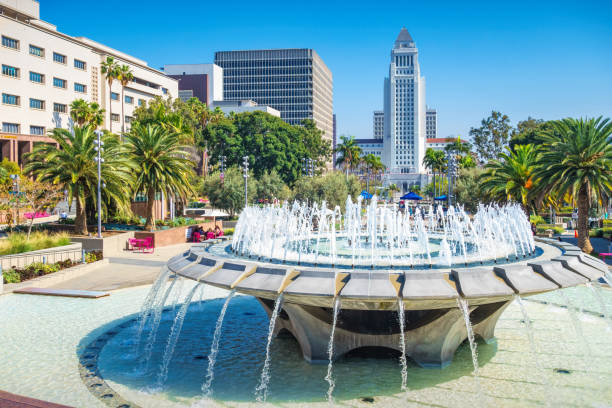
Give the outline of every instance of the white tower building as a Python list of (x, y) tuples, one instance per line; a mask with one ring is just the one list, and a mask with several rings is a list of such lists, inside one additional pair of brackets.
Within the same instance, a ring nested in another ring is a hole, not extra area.
[(389, 77), (385, 79), (384, 92), (384, 141), (383, 162), (389, 170), (389, 182), (397, 183), (404, 186), (423, 183), (422, 176), (425, 171), (422, 163), (425, 150), (426, 128), (425, 80), (420, 74), (420, 69), (418, 59), (418, 50), (411, 36), (405, 27), (401, 29), (391, 53), (391, 61), (389, 69)]

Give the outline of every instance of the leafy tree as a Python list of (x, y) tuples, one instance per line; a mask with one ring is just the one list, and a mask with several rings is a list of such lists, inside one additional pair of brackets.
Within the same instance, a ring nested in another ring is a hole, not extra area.
[(267, 200), (268, 202), (272, 202), (276, 199), (277, 200), (283, 201), (287, 199), (291, 196), (291, 190), (286, 185), (276, 171), (272, 170), (271, 172), (266, 171), (257, 181), (256, 186), (256, 193), (255, 197), (257, 201), (262, 200)]
[(119, 78), (119, 66), (112, 56), (107, 56), (106, 60), (101, 63), (101, 72), (104, 76), (109, 86), (109, 112), (110, 116), (109, 125), (109, 131), (112, 132), (112, 85), (115, 80)]
[(122, 87), (121, 103), (122, 111), (122, 133), (125, 132), (125, 122), (124, 105), (125, 99), (124, 95), (125, 87), (135, 78), (129, 66), (127, 65), (122, 65), (117, 68), (117, 73), (116, 75)]
[(386, 191), (387, 193), (389, 198), (392, 199), (395, 192), (399, 192), (400, 190), (398, 186), (394, 183), (391, 184), (386, 187)]
[(0, 184), (5, 185), (12, 185), (13, 181), (9, 176), (14, 174), (20, 176), (21, 176), (22, 172), (20, 166), (15, 162), (10, 161), (9, 159), (5, 157), (0, 162)]
[(522, 145), (533, 144), (534, 146), (538, 146), (540, 142), (539, 138), (541, 134), (551, 129), (549, 122), (539, 119), (535, 119), (529, 116), (528, 119), (523, 121), (518, 122), (516, 130), (513, 133), (509, 142), (509, 146), (513, 151), (516, 145)]
[(593, 249), (590, 242), (588, 232), (588, 217), (592, 202), (605, 196), (612, 197), (612, 122), (607, 118), (600, 117), (595, 119), (575, 119), (571, 118), (550, 122), (551, 129), (540, 137), (542, 144), (542, 154), (536, 169), (536, 174), (542, 181), (541, 189), (545, 192), (555, 192), (557, 196), (562, 196), (569, 192), (578, 201), (578, 245), (585, 253), (590, 253)]
[(535, 167), (540, 158), (538, 150), (532, 145), (517, 145), (513, 151), (507, 146), (507, 152), (499, 155), (499, 159), (491, 160), (485, 167), (486, 171), (481, 180), (481, 188), (491, 199), (503, 202), (513, 200), (521, 204), (528, 216), (534, 206), (535, 192), (534, 186), (536, 182), (534, 174)]
[(145, 230), (150, 231), (155, 228), (155, 221), (153, 209), (156, 193), (163, 192), (166, 197), (172, 197), (186, 201), (188, 197), (194, 194), (190, 181), (193, 164), (187, 157), (186, 145), (181, 144), (176, 134), (159, 125), (146, 125), (135, 124), (125, 138), (127, 150), (127, 155), (136, 168), (136, 174), (133, 189), (135, 193), (142, 192), (146, 194), (147, 202)]
[[(226, 211), (233, 217), (244, 208), (244, 180), (242, 172), (238, 167), (232, 166), (225, 171), (223, 180), (221, 180), (219, 172), (212, 173), (205, 178), (203, 184), (202, 193), (207, 196), (213, 206)], [(247, 184), (248, 196), (250, 201), (256, 196), (258, 188), (255, 177), (250, 177)]]
[(361, 191), (361, 186), (358, 178), (353, 175), (348, 176), (336, 171), (332, 171), (316, 177), (305, 177), (300, 179), (295, 183), (294, 190), (294, 199), (304, 201), (321, 203), (326, 200), (328, 208), (334, 208), (337, 204), (343, 211), (345, 204), (347, 195), (351, 195), (354, 202)]
[(509, 117), (497, 111), (492, 111), (491, 115), (487, 118), (481, 121), (481, 126), (477, 128), (470, 128), (470, 134), (473, 138), (477, 153), (481, 162), (486, 162), (497, 157), (501, 153), (508, 142), (511, 130), (510, 121)]
[(480, 203), (486, 204), (489, 200), (487, 196), (482, 191), (480, 184), (485, 170), (478, 167), (460, 169), (458, 177), (454, 187), (454, 193), (456, 202), (464, 207), (468, 212), (472, 213), (476, 212)]
[(436, 184), (436, 173), (439, 172), (441, 173), (446, 164), (446, 158), (444, 152), (430, 148), (428, 148), (425, 153), (423, 160), (423, 165), (427, 168), (431, 170), (433, 174), (433, 193), (434, 197), (437, 193)]
[[(48, 135), (59, 145), (59, 149), (54, 145), (44, 143), (35, 145), (32, 153), (26, 156), (27, 163), (24, 168), (24, 173), (33, 176), (36, 180), (61, 186), (62, 190), (67, 190), (69, 203), (76, 198), (75, 234), (87, 235), (86, 201), (89, 199), (96, 203), (97, 180), (98, 182), (95, 143), (97, 136), (93, 133), (93, 128), (87, 125), (83, 127), (76, 125), (71, 133), (68, 129), (56, 128)], [(104, 146), (102, 154), (101, 176), (105, 186), (102, 192), (102, 204), (111, 205), (122, 208), (130, 208), (130, 189), (132, 177), (132, 167), (115, 135), (105, 134), (102, 139)]]
[(368, 154), (362, 158), (362, 164), (366, 171), (367, 183), (368, 189), (370, 184), (370, 180), (372, 176), (375, 180), (379, 174), (383, 172), (385, 168), (384, 164), (382, 162), (380, 157), (373, 154)]
[(360, 161), (360, 157), (362, 153), (362, 149), (358, 146), (355, 140), (354, 136), (346, 136), (342, 135), (341, 138), (342, 142), (336, 146), (334, 151), (337, 155), (336, 164), (344, 166), (347, 178), (350, 170), (352, 171), (356, 168)]
[(97, 102), (88, 102), (82, 99), (75, 99), (70, 105), (70, 116), (74, 123), (75, 123), (79, 126), (90, 125), (94, 131), (95, 130), (104, 123), (104, 111)]

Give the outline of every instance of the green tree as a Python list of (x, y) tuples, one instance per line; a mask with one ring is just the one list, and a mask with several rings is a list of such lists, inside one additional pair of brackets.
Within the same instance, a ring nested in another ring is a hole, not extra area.
[[(204, 179), (202, 193), (207, 196), (213, 206), (226, 211), (233, 217), (244, 208), (244, 180), (242, 172), (238, 167), (232, 166), (225, 171), (223, 180), (221, 180), (219, 172), (215, 172), (209, 175)], [(247, 184), (249, 203), (256, 196), (258, 188), (256, 178), (250, 177)]]
[(272, 170), (271, 172), (266, 171), (257, 181), (256, 186), (256, 193), (255, 198), (257, 201), (262, 200), (266, 200), (270, 202), (277, 200), (283, 201), (287, 199), (291, 196), (291, 191), (283, 181), (276, 171)]
[(578, 201), (578, 245), (585, 253), (590, 253), (593, 249), (590, 242), (588, 232), (588, 220), (591, 203), (596, 200), (612, 196), (612, 122), (607, 118), (600, 117), (595, 119), (575, 119), (571, 118), (550, 122), (551, 129), (540, 137), (542, 149), (542, 154), (536, 169), (536, 174), (542, 181), (541, 189), (545, 192), (554, 192), (556, 196), (570, 194)]
[(428, 148), (425, 153), (423, 160), (423, 165), (427, 168), (431, 170), (433, 174), (433, 195), (436, 196), (437, 192), (436, 184), (437, 180), (436, 173), (442, 173), (446, 165), (446, 157), (444, 152), (439, 150)]
[(75, 99), (70, 105), (70, 116), (73, 122), (80, 126), (89, 125), (94, 130), (95, 130), (104, 123), (104, 111), (97, 102), (88, 102), (82, 99)]
[(119, 74), (119, 66), (112, 56), (107, 56), (106, 60), (101, 63), (101, 73), (104, 75), (109, 87), (109, 112), (110, 118), (108, 127), (110, 132), (112, 132), (112, 85), (114, 81), (118, 78)]
[(146, 194), (147, 202), (145, 230), (150, 231), (155, 228), (155, 221), (153, 209), (156, 193), (163, 192), (166, 197), (171, 197), (185, 201), (195, 192), (189, 182), (192, 174), (193, 163), (187, 157), (187, 147), (181, 143), (176, 134), (158, 125), (145, 125), (135, 124), (125, 138), (128, 156), (136, 168), (136, 175), (133, 189), (135, 193), (142, 192)]
[(372, 177), (376, 180), (380, 173), (384, 171), (385, 167), (382, 162), (380, 157), (373, 154), (366, 154), (362, 159), (362, 163), (365, 168), (367, 181), (367, 189), (369, 189), (370, 181)]
[(360, 157), (362, 153), (362, 149), (357, 144), (353, 136), (346, 136), (342, 135), (341, 138), (342, 142), (336, 146), (334, 151), (337, 155), (336, 164), (345, 167), (346, 175), (348, 178), (349, 170), (353, 171), (356, 168), (360, 161)]
[(316, 177), (303, 177), (296, 182), (294, 188), (294, 199), (304, 201), (322, 203), (322, 201), (326, 201), (328, 208), (334, 208), (337, 204), (343, 211), (345, 204), (347, 195), (351, 195), (354, 202), (361, 191), (361, 185), (358, 178), (353, 175), (346, 176), (337, 171), (332, 171)]
[(117, 68), (117, 73), (116, 75), (122, 87), (121, 101), (122, 113), (122, 133), (126, 132), (125, 131), (125, 120), (124, 105), (125, 99), (124, 94), (125, 88), (129, 83), (133, 81), (134, 77), (133, 73), (128, 65), (122, 65)]
[(491, 200), (483, 193), (480, 185), (482, 177), (486, 170), (478, 167), (473, 167), (471, 168), (463, 168), (459, 170), (459, 175), (454, 187), (454, 193), (455, 199), (458, 204), (463, 205), (466, 210), (472, 214), (476, 212), (480, 203), (485, 204)]
[(400, 190), (398, 186), (394, 183), (390, 184), (389, 184), (386, 189), (389, 199), (393, 199), (393, 196), (395, 192), (399, 192)]
[[(33, 176), (39, 181), (58, 185), (68, 192), (69, 203), (76, 199), (75, 233), (87, 236), (87, 229), (86, 204), (88, 199), (96, 202), (97, 180), (97, 164), (95, 160), (97, 156), (95, 141), (98, 137), (93, 133), (93, 128), (87, 125), (83, 127), (76, 125), (71, 133), (68, 129), (56, 128), (48, 135), (59, 145), (59, 149), (54, 145), (44, 143), (35, 145), (33, 152), (27, 155), (24, 173)], [(115, 135), (105, 134), (102, 139), (104, 146), (101, 169), (102, 180), (105, 185), (102, 191), (102, 204), (115, 206), (121, 208), (129, 208), (130, 202), (130, 189), (132, 177), (132, 167)]]
[(534, 175), (535, 167), (540, 158), (538, 150), (532, 145), (520, 145), (515, 147), (514, 152), (507, 146), (507, 152), (499, 154), (499, 159), (491, 160), (485, 167), (486, 171), (481, 180), (481, 188), (491, 199), (503, 202), (513, 200), (521, 204), (525, 212), (529, 217), (530, 210), (534, 208), (535, 194), (534, 186), (536, 182)]
[(549, 122), (539, 119), (535, 119), (529, 116), (528, 119), (523, 121), (518, 122), (516, 129), (513, 132), (509, 144), (510, 148), (514, 150), (514, 146), (521, 145), (533, 144), (534, 146), (538, 146), (540, 142), (539, 137), (546, 131), (550, 130), (550, 126)]
[(497, 111), (492, 111), (491, 115), (487, 118), (481, 121), (481, 126), (477, 128), (470, 128), (470, 134), (474, 141), (475, 148), (479, 158), (482, 162), (486, 162), (497, 157), (501, 153), (508, 142), (511, 130), (510, 120), (508, 116)]

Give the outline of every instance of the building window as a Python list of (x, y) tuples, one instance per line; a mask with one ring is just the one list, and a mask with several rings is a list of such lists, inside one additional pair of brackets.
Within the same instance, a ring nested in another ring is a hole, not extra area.
[(9, 37), (3, 36), (2, 37), (2, 46), (9, 48), (11, 48), (17, 50), (19, 49), (19, 40), (14, 39)]
[(119, 122), (119, 114), (117, 114), (113, 113), (112, 115), (111, 113), (111, 120), (114, 122)]
[(74, 67), (81, 70), (86, 70), (86, 62), (76, 59), (74, 59)]
[(145, 100), (143, 99), (138, 99), (138, 106), (145, 106)]
[(125, 123), (131, 123), (133, 119), (131, 116), (127, 116), (126, 114), (125, 119)]
[(67, 111), (67, 106), (66, 104), (54, 103), (53, 110), (54, 112), (61, 113), (66, 113)]
[(3, 93), (2, 96), (2, 103), (4, 104), (17, 106), (20, 105), (20, 97), (16, 95), (9, 94)]
[(132, 104), (133, 104), (134, 100), (134, 98), (130, 96), (127, 96), (126, 94), (125, 99), (125, 103)]
[(2, 64), (2, 74), (13, 78), (19, 78), (20, 76), (20, 69), (18, 68)]
[(168, 89), (163, 87), (162, 88), (162, 92), (163, 94), (167, 94), (168, 93)]
[(66, 64), (67, 57), (64, 55), (54, 52), (53, 55), (53, 61), (58, 63), (65, 64)]
[(75, 92), (84, 93), (86, 93), (86, 85), (81, 84), (77, 83), (74, 83), (74, 88)]
[(45, 75), (43, 74), (38, 73), (30, 71), (30, 81), (37, 83), (43, 84), (45, 79)]
[(15, 123), (11, 123), (3, 122), (2, 125), (2, 131), (8, 133), (16, 133), (16, 134), (20, 133), (20, 125)]
[(43, 110), (45, 109), (45, 103), (43, 100), (33, 99), (35, 98), (30, 98), (30, 108), (34, 109)]
[(111, 99), (117, 101), (119, 100), (119, 94), (114, 92), (111, 92)]
[(41, 126), (35, 126), (31, 125), (30, 128), (30, 134), (33, 135), (44, 135), (45, 133), (45, 128)]
[(66, 80), (55, 77), (53, 79), (53, 86), (56, 87), (66, 89), (67, 87), (67, 82)]
[(42, 58), (44, 58), (45, 54), (44, 48), (43, 48), (30, 44), (29, 49), (30, 56), (31, 55), (36, 56)]

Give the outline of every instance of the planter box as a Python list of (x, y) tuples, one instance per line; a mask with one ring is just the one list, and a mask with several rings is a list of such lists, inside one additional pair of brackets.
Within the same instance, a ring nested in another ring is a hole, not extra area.
[(13, 267), (23, 267), (35, 262), (40, 262), (53, 263), (69, 259), (76, 262), (82, 262), (82, 243), (72, 243), (68, 245), (56, 247), (33, 251), (10, 255), (0, 256), (0, 267), (3, 269), (7, 269)]
[(159, 247), (173, 245), (186, 242), (191, 235), (191, 230), (200, 225), (205, 231), (210, 228), (214, 230), (216, 224), (220, 228), (222, 228), (222, 221), (216, 221), (215, 223), (211, 222), (205, 222), (188, 226), (177, 227), (164, 230), (159, 230), (150, 232), (146, 231), (134, 231), (134, 238), (141, 239), (149, 237), (153, 237), (153, 247)]
[(102, 251), (104, 257), (120, 252), (126, 248), (127, 240), (130, 238), (134, 238), (135, 231), (125, 231), (127, 232), (120, 233), (105, 237), (101, 239), (94, 237), (71, 237), (72, 241), (81, 243), (83, 247), (86, 251)]

